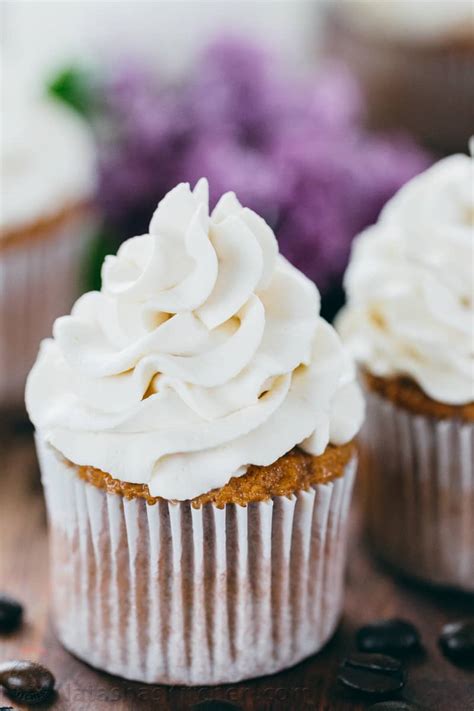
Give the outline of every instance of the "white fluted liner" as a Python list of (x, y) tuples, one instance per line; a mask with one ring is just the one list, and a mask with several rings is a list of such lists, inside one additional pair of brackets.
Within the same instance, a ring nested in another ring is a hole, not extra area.
[(59, 638), (66, 648), (92, 665), (118, 675), (147, 682), (194, 685), (225, 683), (273, 673), (317, 652), (332, 635), (340, 617), (343, 593), (348, 511), (356, 468), (355, 456), (342, 477), (289, 498), (281, 497), (243, 507), (228, 504), (223, 510), (210, 504), (195, 510), (186, 502), (175, 504), (163, 502), (150, 506), (140, 499), (128, 501), (118, 495), (106, 493), (78, 478), (74, 470), (38, 438), (37, 445), (46, 497), (50, 529), (53, 614)]
[(0, 408), (23, 406), (26, 377), (34, 362), (41, 339), (50, 335), (54, 321), (58, 316), (69, 312), (80, 291), (80, 271), (83, 266), (82, 258), (92, 227), (90, 215), (85, 213), (66, 218), (47, 233), (21, 236), (10, 244), (0, 245)]
[(368, 528), (372, 545), (381, 557), (408, 575), (439, 585), (452, 586), (474, 592), (474, 424), (452, 419), (436, 419), (413, 414), (370, 390), (367, 394), (367, 415), (362, 434), (364, 461), (362, 476)]

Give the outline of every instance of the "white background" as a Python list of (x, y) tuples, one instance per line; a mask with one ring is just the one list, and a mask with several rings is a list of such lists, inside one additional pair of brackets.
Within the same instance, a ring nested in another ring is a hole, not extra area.
[(192, 61), (200, 47), (224, 31), (246, 35), (268, 45), (284, 60), (303, 68), (314, 56), (318, 31), (320, 3), (315, 0), (90, 0), (25, 1), (19, 0), (2, 0), (2, 30), (1, 45), (5, 71), (26, 78), (27, 82), (36, 85), (54, 72), (60, 65), (78, 58), (90, 60), (100, 59), (105, 55), (139, 52), (150, 58), (164, 75), (174, 75), (184, 70)]

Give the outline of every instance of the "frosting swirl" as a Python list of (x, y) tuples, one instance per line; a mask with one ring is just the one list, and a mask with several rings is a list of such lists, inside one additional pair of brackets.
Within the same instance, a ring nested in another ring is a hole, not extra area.
[(385, 0), (340, 0), (336, 4), (336, 10), (345, 14), (355, 27), (366, 32), (376, 32), (391, 37), (402, 38), (406, 41), (412, 39), (426, 40), (462, 37), (472, 37), (472, 31), (474, 27), (474, 16), (471, 0), (457, 0), (450, 2), (415, 0), (411, 2), (397, 2)]
[(201, 180), (192, 192), (187, 184), (180, 184), (161, 201), (151, 221), (149, 233), (124, 242), (116, 255), (107, 257), (102, 269), (102, 291), (87, 293), (76, 302), (71, 314), (55, 321), (54, 338), (44, 341), (27, 383), (26, 399), (30, 417), (41, 435), (73, 463), (93, 466), (125, 481), (148, 484), (151, 495), (176, 500), (189, 499), (225, 484), (231, 477), (243, 474), (249, 464), (269, 465), (299, 443), (310, 453), (321, 454), (330, 441), (339, 445), (352, 439), (360, 427), (364, 408), (351, 363), (334, 329), (319, 317), (319, 295), (315, 286), (279, 255), (274, 234), (261, 217), (241, 206), (233, 193), (225, 193), (209, 217), (207, 181)]
[(385, 207), (377, 224), (360, 235), (355, 242), (345, 281), (348, 303), (338, 320), (337, 328), (357, 359), (378, 376), (409, 375), (433, 399), (448, 404), (463, 404), (474, 401), (474, 182), (473, 159), (463, 155), (456, 155), (442, 160), (404, 186)]
[(30, 96), (19, 81), (19, 89), (15, 83), (2, 86), (1, 96), (5, 110), (0, 133), (0, 176), (2, 188), (2, 198), (0, 202), (0, 239), (11, 231), (21, 229), (41, 219), (54, 216), (64, 209), (90, 200), (94, 192), (94, 150), (92, 140), (85, 125), (73, 112), (52, 99), (44, 99)]

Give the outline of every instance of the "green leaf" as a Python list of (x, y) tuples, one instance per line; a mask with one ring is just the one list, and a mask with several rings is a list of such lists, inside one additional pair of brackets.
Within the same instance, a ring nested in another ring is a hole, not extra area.
[(60, 71), (49, 83), (47, 87), (48, 93), (71, 107), (86, 118), (90, 118), (96, 107), (97, 101), (97, 97), (92, 74), (80, 67), (70, 66)]
[(104, 225), (95, 234), (90, 243), (85, 259), (83, 270), (83, 284), (85, 291), (96, 290), (100, 290), (101, 286), (101, 270), (105, 257), (109, 254), (114, 254), (120, 241), (115, 233)]

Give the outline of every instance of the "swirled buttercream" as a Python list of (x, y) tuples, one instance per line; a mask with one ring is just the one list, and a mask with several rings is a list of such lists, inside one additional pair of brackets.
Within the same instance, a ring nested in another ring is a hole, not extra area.
[(356, 239), (345, 281), (348, 304), (337, 321), (337, 328), (358, 361), (374, 374), (380, 376), (409, 375), (432, 399), (449, 404), (462, 404), (474, 401), (474, 180), (473, 159), (463, 155), (456, 155), (441, 161), (404, 186), (385, 207), (377, 224), (364, 232)]
[(180, 184), (162, 200), (152, 218), (148, 234), (124, 241), (116, 256), (107, 257), (102, 268), (102, 291), (87, 293), (76, 302), (71, 314), (55, 321), (54, 338), (44, 341), (27, 383), (26, 398), (30, 418), (44, 439), (75, 464), (94, 466), (124, 481), (148, 484), (151, 494), (174, 500), (189, 499), (226, 483), (231, 477), (243, 474), (249, 464), (269, 465), (298, 444), (316, 455), (324, 451), (329, 441), (339, 445), (352, 439), (360, 427), (364, 408), (352, 365), (334, 329), (319, 317), (319, 295), (315, 286), (279, 255), (274, 234), (261, 217), (241, 206), (233, 193), (226, 193), (209, 216), (207, 182), (201, 179), (192, 192), (187, 184)]
[(90, 201), (94, 191), (94, 152), (92, 140), (84, 123), (69, 109), (52, 99), (41, 99), (30, 95), (12, 72), (12, 79), (1, 87), (1, 97), (4, 108), (0, 138), (0, 177), (2, 189), (0, 204), (0, 239), (11, 231), (18, 230), (50, 217), (54, 217), (63, 210)]
[(366, 32), (378, 33), (379, 37), (392, 37), (406, 41), (418, 39), (422, 41), (442, 39), (455, 39), (459, 36), (471, 37), (474, 26), (474, 13), (470, 0), (454, 0), (450, 2), (445, 2), (425, 0), (416, 0), (412, 2), (388, 0), (337, 0), (335, 4), (336, 10), (344, 14), (355, 27)]

